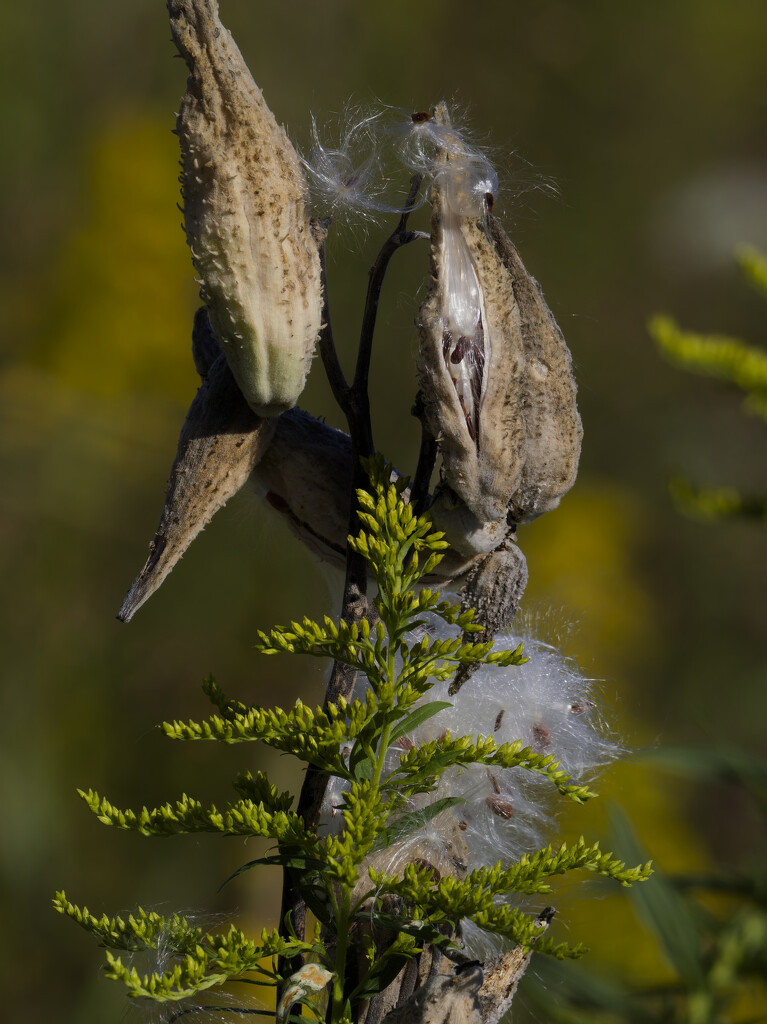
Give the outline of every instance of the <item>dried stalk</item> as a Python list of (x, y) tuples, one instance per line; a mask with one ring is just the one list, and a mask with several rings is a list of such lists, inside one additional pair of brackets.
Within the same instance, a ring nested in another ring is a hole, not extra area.
[[(375, 454), (369, 400), (369, 374), (376, 320), (383, 282), (391, 259), (397, 250), (420, 237), (420, 233), (409, 230), (407, 225), (423, 176), (415, 175), (411, 182), (411, 188), (399, 222), (380, 250), (370, 271), (354, 377), (350, 386), (347, 382), (334, 345), (326, 276), (326, 259), (324, 238), (321, 245), (324, 306), (319, 347), (325, 370), (335, 398), (347, 419), (351, 444), (352, 484), (349, 500), (348, 534), (357, 534), (360, 528), (356, 491), (369, 483), (361, 461)], [(342, 616), (349, 624), (372, 615), (367, 601), (367, 572), (365, 560), (347, 546)], [(310, 765), (306, 772), (299, 799), (297, 809), (309, 826), (317, 826), (328, 782), (327, 777)], [(281, 908), (281, 929), (288, 920), (297, 934), (303, 938), (305, 928), (306, 906), (292, 878), (285, 872)], [(324, 699), (324, 707), (350, 696), (356, 679), (356, 671), (349, 666), (334, 662)]]

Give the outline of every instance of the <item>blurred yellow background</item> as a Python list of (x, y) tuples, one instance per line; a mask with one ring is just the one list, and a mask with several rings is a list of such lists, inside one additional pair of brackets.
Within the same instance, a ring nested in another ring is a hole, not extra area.
[[(50, 910), (58, 886), (96, 913), (144, 907), (234, 912), (260, 927), (276, 914), (277, 875), (251, 873), (218, 894), (217, 887), (253, 850), (209, 838), (154, 841), (100, 827), (76, 797), (74, 788), (93, 786), (119, 804), (152, 803), (189, 791), (208, 801), (226, 799), (234, 770), (266, 765), (285, 783), (297, 784), (296, 766), (253, 747), (173, 746), (153, 729), (162, 719), (206, 714), (199, 681), (212, 671), (227, 691), (252, 701), (322, 700), (321, 667), (254, 656), (256, 629), (295, 616), (336, 610), (338, 590), (256, 500), (243, 492), (213, 521), (159, 592), (127, 627), (113, 618), (154, 533), (181, 422), (197, 385), (189, 348), (197, 292), (180, 222), (174, 113), (185, 82), (160, 1), (40, 3), (5, 5), (0, 99), (6, 148), (0, 170), (3, 225), (0, 364), (3, 684), (0, 757), (4, 818), (1, 831), (3, 1012), (12, 1021), (104, 1022), (122, 1014), (126, 997), (99, 975), (100, 954), (89, 938)], [(767, 753), (764, 621), (766, 533), (761, 525), (702, 526), (678, 518), (666, 494), (667, 478), (680, 470), (701, 483), (767, 490), (764, 426), (741, 415), (739, 397), (717, 382), (689, 377), (660, 361), (645, 330), (649, 314), (669, 310), (687, 327), (764, 341), (765, 306), (735, 273), (731, 250), (742, 240), (767, 248), (767, 6), (760, 0), (649, 0), (619, 4), (593, 0), (385, 3), (222, 0), (222, 12), (276, 115), (300, 144), (309, 141), (310, 113), (330, 122), (347, 101), (422, 109), (445, 97), (458, 103), (491, 149), (504, 185), (496, 209), (542, 287), (574, 354), (585, 433), (581, 477), (559, 510), (519, 532), (532, 574), (526, 603), (579, 623), (567, 650), (604, 683), (611, 718), (630, 747), (683, 743)], [(766, 842), (741, 798), (708, 795), (648, 766), (614, 768), (602, 787), (631, 817), (651, 855), (667, 870), (733, 864), (765, 855)], [(412, 246), (398, 257), (385, 287), (374, 358), (374, 415), (378, 446), (406, 473), (413, 470), (419, 434), (409, 412), (415, 389), (413, 324), (426, 272), (426, 249)], [(595, 906), (574, 889), (563, 902), (569, 936), (591, 940), (597, 965), (632, 960), (632, 971), (662, 977), (664, 966), (618, 897)], [(333, 237), (329, 269), (336, 340), (349, 365), (370, 265), (386, 224)], [(317, 363), (302, 405), (342, 427)], [(597, 836), (606, 829), (600, 811), (589, 808), (567, 826)]]

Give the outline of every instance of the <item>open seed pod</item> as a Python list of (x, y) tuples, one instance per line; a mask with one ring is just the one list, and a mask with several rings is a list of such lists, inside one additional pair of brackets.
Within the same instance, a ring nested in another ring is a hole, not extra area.
[[(581, 426), (575, 402), (576, 390), (569, 351), (536, 283), (526, 271), (518, 253), (491, 212), (495, 179), (488, 161), (457, 143), (437, 153), (432, 191), (432, 241), (429, 292), (419, 314), (419, 375), (425, 424), (436, 440), (442, 461), (442, 482), (436, 493), (431, 512), (452, 545), (467, 555), (494, 550), (503, 540), (510, 525), (528, 521), (555, 507), (574, 481), (580, 452)], [(441, 104), (433, 114), (440, 125), (449, 124), (446, 108)]]

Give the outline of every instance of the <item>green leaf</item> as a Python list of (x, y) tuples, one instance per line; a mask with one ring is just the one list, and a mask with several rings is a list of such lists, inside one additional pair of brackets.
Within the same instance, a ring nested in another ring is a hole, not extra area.
[(352, 749), (349, 759), (349, 770), (354, 780), (358, 782), (368, 780), (372, 777), (373, 767), (373, 760), (369, 753), (367, 753), (367, 745), (358, 740)]
[(441, 701), (433, 701), (418, 706), (415, 710), (404, 717), (392, 730), (390, 737), (390, 745), (394, 744), (399, 738), (414, 730), (426, 721), (443, 710), (454, 706), (451, 702)]
[[(640, 917), (652, 931), (670, 963), (690, 989), (704, 989), (706, 982), (705, 977), (706, 973), (700, 934), (688, 904), (661, 873), (656, 872), (646, 883), (631, 890), (631, 899)], [(612, 843), (626, 859), (640, 861), (645, 858), (645, 853), (638, 841), (627, 817), (617, 806), (613, 805), (609, 811)]]
[(279, 853), (254, 859), (244, 864), (227, 877), (217, 890), (219, 893), (230, 882), (240, 875), (257, 866), (277, 866), (300, 873), (304, 873), (311, 870), (322, 871), (326, 865), (324, 861), (309, 856), (299, 851), (292, 850), (289, 852)]
[(366, 999), (382, 991), (394, 980), (406, 963), (422, 950), (411, 935), (400, 934), (395, 941), (373, 965), (363, 980), (351, 993), (350, 1000), (356, 1002)]

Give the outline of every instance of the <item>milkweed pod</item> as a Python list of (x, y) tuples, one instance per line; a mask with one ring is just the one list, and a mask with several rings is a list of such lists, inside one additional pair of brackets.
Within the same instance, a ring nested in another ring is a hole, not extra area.
[(273, 435), (275, 420), (256, 416), (246, 403), (210, 330), (205, 309), (198, 311), (194, 324), (193, 351), (202, 383), (190, 407), (179, 438), (177, 454), (171, 469), (163, 510), (145, 565), (134, 582), (118, 614), (118, 619), (127, 622), (161, 585), (190, 545), (212, 518), (246, 482)]
[[(350, 436), (296, 407), (277, 419), (268, 446), (253, 468), (251, 484), (257, 495), (273, 508), (295, 536), (320, 560), (341, 569), (345, 566), (354, 467)], [(473, 555), (466, 556), (455, 548), (444, 551), (442, 559), (426, 581), (443, 584), (449, 580), (460, 586), (467, 573), (475, 569), (479, 559)]]
[(509, 520), (515, 523), (527, 522), (556, 507), (565, 493), (573, 486), (577, 475), (583, 431), (576, 403), (576, 386), (570, 353), (562, 333), (546, 303), (538, 282), (528, 273), (517, 250), (496, 218), (489, 215), (488, 230), (495, 250), (511, 280), (519, 314), (524, 354), (524, 394), (525, 454), (521, 479), (509, 502)]
[[(448, 541), (466, 554), (491, 550), (506, 536), (507, 524), (524, 523), (555, 507), (576, 478), (582, 430), (575, 402), (576, 389), (569, 350), (535, 280), (527, 273), (517, 251), (492, 213), (494, 178), (491, 166), (478, 153), (450, 151), (438, 153), (431, 192), (432, 210), (431, 272), (427, 298), (419, 313), (419, 372), (424, 420), (437, 443), (442, 460), (442, 480), (431, 509), (436, 524), (445, 530)], [(443, 106), (435, 109), (435, 119), (444, 124), (448, 117)]]
[(289, 528), (316, 557), (341, 569), (345, 566), (354, 465), (349, 435), (317, 419), (296, 406), (277, 419), (273, 438), (264, 456), (254, 468), (250, 483), (258, 494), (279, 514)]
[[(464, 541), (468, 550), (489, 551), (505, 537), (507, 508), (522, 476), (524, 455), (523, 386), (524, 354), (519, 311), (509, 277), (486, 233), (487, 202), (478, 218), (473, 174), (488, 177), (483, 161), (444, 150), (438, 154), (431, 193), (432, 208), (430, 278), (427, 297), (419, 312), (419, 380), (426, 426), (437, 441), (442, 461), (442, 485), (432, 508), (436, 524), (447, 531), (447, 540), (461, 546), (461, 518), (467, 521), (466, 529), (477, 539)], [(442, 105), (435, 110), (435, 119), (443, 125), (448, 118)]]
[(181, 144), (185, 231), (200, 284), (200, 293), (209, 310), (211, 322), (239, 388), (253, 411), (262, 416), (275, 416), (294, 405), (303, 389), (321, 324), (321, 282), (319, 249), (311, 227), (304, 180), (298, 157), (284, 130), (277, 124), (229, 32), (220, 24), (217, 0), (167, 0), (174, 43), (188, 65), (189, 77), (177, 119), (177, 131)]

